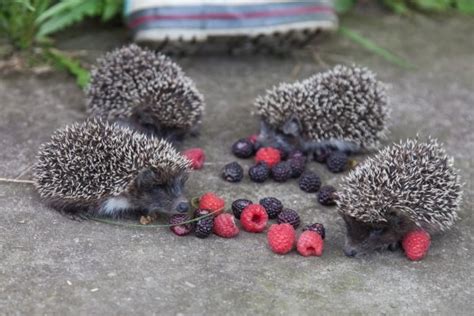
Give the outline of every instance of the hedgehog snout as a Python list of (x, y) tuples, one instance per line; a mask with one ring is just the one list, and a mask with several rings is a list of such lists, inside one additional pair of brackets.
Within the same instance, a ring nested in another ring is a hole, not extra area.
[(346, 244), (343, 249), (345, 255), (349, 257), (355, 257), (357, 253), (357, 250), (351, 246)]

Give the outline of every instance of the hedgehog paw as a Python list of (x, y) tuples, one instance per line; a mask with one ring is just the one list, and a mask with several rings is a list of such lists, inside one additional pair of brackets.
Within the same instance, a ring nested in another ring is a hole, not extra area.
[(393, 243), (392, 243), (388, 245), (388, 249), (391, 251), (395, 251), (399, 249), (400, 247), (400, 242), (395, 242)]

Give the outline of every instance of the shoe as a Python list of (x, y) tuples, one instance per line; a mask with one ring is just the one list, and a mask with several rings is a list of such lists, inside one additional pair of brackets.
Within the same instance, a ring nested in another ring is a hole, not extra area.
[(268, 46), (280, 46), (282, 41), (302, 46), (322, 30), (335, 30), (337, 26), (337, 17), (331, 0), (294, 1), (264, 0), (247, 1), (243, 0), (204, 0), (200, 1), (186, 0), (125, 0), (125, 12), (126, 22), (133, 35), (135, 41), (151, 43), (168, 43), (173, 42), (198, 43), (218, 39), (224, 39), (233, 44), (239, 43)]

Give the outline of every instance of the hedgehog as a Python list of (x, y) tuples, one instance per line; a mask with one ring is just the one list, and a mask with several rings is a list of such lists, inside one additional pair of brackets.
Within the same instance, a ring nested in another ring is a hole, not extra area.
[(92, 215), (114, 217), (148, 215), (159, 212), (166, 213), (183, 213), (188, 211), (190, 206), (184, 194), (184, 185), (189, 174), (190, 162), (175, 150), (173, 146), (165, 140), (151, 137), (130, 128), (96, 118), (73, 124), (54, 132), (50, 141), (41, 146), (34, 167), (33, 177), (35, 186), (42, 200), (51, 207), (72, 218), (79, 219), (83, 215)]
[(260, 132), (257, 139), (262, 146), (276, 147), (284, 151), (291, 151), (297, 149), (309, 153), (322, 148), (335, 149), (352, 153), (367, 151), (377, 148), (386, 135), (388, 118), (390, 113), (387, 103), (386, 89), (384, 84), (377, 80), (375, 74), (363, 67), (337, 65), (332, 69), (303, 80), (292, 83), (282, 83), (267, 91), (266, 95), (257, 97), (255, 104), (260, 120)]
[(195, 135), (199, 128), (204, 108), (204, 100), (191, 79), (187, 77), (181, 68), (168, 57), (145, 48), (141, 48), (135, 44), (131, 44), (108, 53), (97, 61), (97, 65), (92, 68), (90, 82), (85, 90), (87, 98), (86, 104), (88, 115), (127, 125), (146, 134), (164, 138), (175, 143), (188, 134)]
[(400, 241), (407, 232), (417, 229), (422, 229), (431, 234), (435, 234), (448, 230), (458, 218), (457, 212), (462, 198), (462, 187), (458, 172), (453, 166), (453, 159), (446, 154), (445, 149), (434, 139), (430, 138), (424, 142), (414, 139), (409, 139), (385, 148), (366, 160), (347, 175), (338, 192), (336, 201), (339, 212), (346, 224), (347, 232), (344, 253), (348, 256), (354, 256), (366, 254), (376, 250), (397, 249)]

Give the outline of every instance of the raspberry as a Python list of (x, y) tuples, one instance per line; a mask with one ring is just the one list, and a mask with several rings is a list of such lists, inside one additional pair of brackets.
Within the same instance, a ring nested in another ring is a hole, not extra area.
[(232, 204), (232, 210), (235, 217), (235, 218), (240, 219), (241, 215), (242, 212), (244, 208), (253, 203), (251, 200), (245, 199), (236, 199)]
[(222, 176), (226, 181), (231, 182), (239, 182), (242, 180), (243, 176), (243, 168), (236, 162), (232, 162), (226, 165), (225, 165), (222, 171)]
[(183, 222), (188, 221), (190, 220), (189, 216), (188, 216), (184, 214), (175, 214), (169, 218), (169, 224), (175, 226), (170, 226), (170, 230), (174, 233), (179, 236), (183, 236), (189, 234), (192, 230), (192, 225), (191, 223), (187, 224), (180, 224)]
[(270, 169), (266, 163), (265, 162), (261, 162), (256, 165), (249, 168), (249, 175), (252, 181), (259, 183), (261, 183), (267, 180), (270, 174)]
[(217, 235), (221, 237), (227, 238), (231, 238), (234, 237), (239, 234), (239, 230), (235, 223), (235, 217), (231, 214), (227, 213), (223, 213), (223, 214), (218, 215), (214, 220), (213, 232)]
[(279, 163), (272, 167), (271, 172), (272, 177), (275, 181), (280, 182), (284, 182), (291, 178), (291, 169), (289, 163), (285, 162), (279, 162)]
[(327, 185), (329, 186), (322, 186), (320, 190), (318, 196), (318, 200), (320, 204), (327, 206), (331, 206), (337, 204), (335, 203), (336, 189), (332, 186)]
[(211, 211), (205, 209), (201, 209), (199, 208), (195, 210), (193, 216), (194, 214), (194, 218), (202, 217), (203, 216), (211, 213)]
[(201, 196), (201, 197), (199, 201), (199, 208), (209, 210), (213, 213), (217, 214), (222, 213), (225, 205), (225, 201), (213, 193), (212, 192), (208, 192)]
[(263, 206), (267, 213), (269, 218), (272, 219), (276, 218), (283, 208), (283, 205), (281, 201), (274, 197), (265, 197), (259, 201), (259, 204)]
[(321, 256), (323, 251), (324, 245), (323, 239), (319, 234), (309, 230), (302, 232), (297, 242), (297, 251), (303, 256)]
[(258, 150), (255, 157), (255, 160), (257, 163), (262, 161), (266, 163), (271, 168), (275, 165), (280, 162), (281, 158), (281, 155), (279, 150), (271, 147), (263, 147)]
[(289, 224), (273, 224), (269, 229), (267, 234), (267, 238), (270, 249), (274, 252), (278, 254), (286, 254), (292, 250), (296, 239), (294, 227)]
[(409, 259), (413, 261), (417, 261), (423, 259), (426, 255), (430, 246), (430, 235), (425, 231), (421, 229), (417, 229), (406, 234), (402, 241), (402, 246), (404, 250), (406, 255)]
[(313, 223), (315, 224), (306, 225), (303, 229), (303, 231), (307, 231), (307, 230), (315, 232), (319, 234), (324, 241), (325, 237), (325, 229), (323, 224), (317, 223)]
[(248, 158), (252, 156), (254, 152), (254, 147), (252, 142), (248, 139), (240, 139), (232, 145), (232, 152), (236, 157), (241, 158)]
[(277, 217), (277, 221), (279, 224), (284, 223), (288, 223), (292, 225), (295, 229), (300, 225), (300, 218), (297, 212), (291, 209), (284, 209), (279, 213)]
[(304, 172), (306, 165), (306, 159), (303, 155), (303, 157), (295, 157), (288, 160), (290, 166), (291, 172), (291, 177), (296, 178), (300, 177), (303, 172)]
[(213, 229), (213, 220), (212, 216), (211, 216), (200, 219), (196, 222), (195, 231), (195, 236), (199, 238), (204, 238), (208, 237), (211, 233)]
[(257, 204), (251, 204), (244, 208), (240, 218), (242, 226), (246, 231), (251, 232), (257, 233), (262, 232), (265, 228), (268, 220), (268, 216), (265, 210), (261, 205)]
[(320, 188), (321, 184), (321, 180), (319, 176), (315, 173), (310, 171), (308, 171), (303, 174), (299, 180), (299, 187), (304, 191), (310, 193), (317, 192)]
[(191, 161), (191, 168), (196, 170), (202, 168), (204, 164), (205, 159), (205, 155), (204, 151), (200, 148), (192, 148), (187, 150), (182, 153), (187, 159)]
[(326, 163), (327, 167), (331, 172), (336, 173), (343, 172), (346, 168), (348, 164), (348, 156), (344, 152), (340, 152), (336, 151), (336, 152), (331, 153), (327, 159)]
[(320, 147), (315, 150), (313, 154), (313, 159), (318, 162), (321, 163), (325, 163), (327, 159), (332, 152), (332, 150), (326, 147)]

